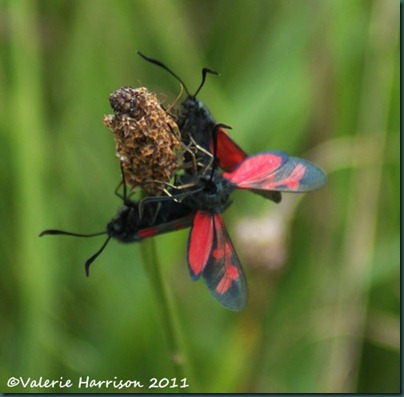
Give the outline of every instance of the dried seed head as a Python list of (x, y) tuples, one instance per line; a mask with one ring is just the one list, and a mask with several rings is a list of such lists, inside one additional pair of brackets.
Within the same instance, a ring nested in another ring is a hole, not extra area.
[(169, 182), (180, 166), (182, 161), (179, 154), (181, 150), (180, 133), (177, 125), (173, 118), (162, 108), (156, 96), (145, 88), (139, 88), (123, 87), (112, 93), (109, 98), (114, 114), (105, 116), (104, 123), (114, 134), (116, 145), (116, 153), (122, 164), (124, 172), (125, 182), (132, 187), (141, 186), (146, 193), (157, 195), (161, 193), (162, 183)]

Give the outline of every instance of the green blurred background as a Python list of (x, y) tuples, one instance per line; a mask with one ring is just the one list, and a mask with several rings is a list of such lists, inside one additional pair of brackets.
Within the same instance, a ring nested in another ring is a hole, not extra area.
[[(171, 378), (175, 376), (157, 303), (144, 268), (139, 244), (123, 245), (113, 241), (92, 266), (91, 278), (85, 278), (83, 264), (101, 245), (104, 238), (38, 237), (40, 231), (49, 227), (85, 233), (102, 231), (120, 204), (113, 192), (120, 178), (112, 134), (102, 123), (103, 114), (111, 113), (107, 96), (118, 87), (143, 85), (157, 93), (164, 104), (170, 104), (181, 91), (178, 82), (162, 70), (141, 60), (135, 49), (166, 63), (186, 82), (191, 92), (199, 85), (203, 65), (222, 73), (220, 77), (210, 76), (198, 98), (207, 103), (217, 121), (233, 126), (232, 137), (248, 152), (279, 150), (314, 160), (328, 172), (328, 185), (319, 191), (299, 196), (288, 195), (279, 206), (247, 192), (238, 192), (224, 218), (247, 275), (250, 292), (249, 306), (241, 313), (227, 311), (211, 298), (203, 282), (192, 283), (186, 265), (187, 230), (155, 237), (164, 279), (175, 310), (175, 320), (185, 359), (182, 369), (193, 392), (399, 392), (400, 384), (399, 183), (399, 2), (395, 0), (294, 1), (290, 0), (171, 0), (85, 0), (0, 0), (0, 142), (1, 218), (0, 383), (2, 392), (61, 391), (57, 389), (6, 387), (7, 379), (14, 377), (72, 380), (73, 386), (63, 392), (134, 391), (109, 388), (78, 389), (79, 377), (101, 380), (137, 379), (147, 387), (150, 378)], [(179, 389), (143, 389), (135, 392), (171, 392)]]

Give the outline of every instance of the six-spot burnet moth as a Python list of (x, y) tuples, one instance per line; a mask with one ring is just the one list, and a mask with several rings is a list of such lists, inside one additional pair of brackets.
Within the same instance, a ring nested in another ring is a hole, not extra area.
[(203, 177), (199, 177), (199, 184), (204, 187), (183, 199), (183, 205), (188, 205), (196, 211), (192, 224), (188, 242), (188, 252), (187, 256), (189, 269), (192, 279), (197, 280), (202, 275), (207, 286), (214, 297), (227, 308), (234, 310), (242, 310), (247, 300), (247, 286), (240, 262), (225, 227), (221, 214), (231, 203), (229, 197), (232, 191), (236, 189), (245, 189), (254, 191), (305, 192), (317, 189), (326, 183), (326, 177), (323, 171), (317, 166), (309, 161), (294, 157), (290, 157), (282, 152), (263, 152), (246, 158), (238, 164), (233, 171), (221, 173), (214, 169)]
[[(181, 104), (181, 108), (177, 124), (178, 124), (184, 144), (186, 145), (193, 141), (202, 148), (213, 153), (213, 145), (217, 143), (216, 155), (219, 166), (226, 171), (230, 171), (243, 159), (248, 156), (230, 137), (223, 127), (215, 128), (217, 124), (213, 118), (208, 108), (201, 101), (196, 98), (204, 84), (208, 73), (218, 75), (218, 73), (210, 69), (206, 68), (202, 68), (202, 81), (194, 94), (191, 94), (182, 79), (164, 64), (158, 60), (150, 58), (139, 52), (138, 53), (143, 59), (164, 69), (177, 79), (184, 88), (187, 96)], [(212, 138), (215, 133), (216, 139)]]
[(79, 237), (93, 237), (107, 234), (107, 238), (99, 250), (85, 262), (85, 267), (86, 275), (89, 276), (89, 268), (91, 264), (102, 252), (112, 238), (124, 243), (136, 242), (144, 239), (168, 232), (182, 229), (191, 226), (195, 211), (192, 208), (185, 206), (174, 200), (146, 200), (138, 202), (133, 201), (127, 197), (125, 180), (124, 177), (122, 181), (124, 188), (124, 192), (122, 197), (123, 203), (119, 208), (115, 216), (107, 225), (105, 231), (89, 234), (74, 233), (55, 229), (48, 229), (41, 232), (39, 236), (50, 235), (65, 235)]
[[(217, 128), (218, 124), (214, 119), (206, 105), (201, 101), (196, 98), (204, 84), (208, 73), (218, 75), (218, 73), (210, 69), (206, 68), (202, 68), (202, 80), (194, 95), (190, 93), (182, 79), (162, 62), (148, 57), (138, 51), (138, 53), (143, 59), (164, 69), (179, 81), (184, 88), (187, 96), (181, 104), (181, 108), (178, 121), (178, 124), (184, 144), (189, 144), (190, 140), (211, 153), (215, 152), (215, 158), (217, 163), (220, 168), (227, 172), (231, 171), (243, 160), (247, 157), (246, 153), (228, 134), (223, 127)], [(281, 200), (281, 193), (277, 191), (252, 191), (278, 204)]]
[[(136, 203), (126, 199), (123, 207), (108, 225), (106, 232), (94, 234), (107, 234), (108, 238), (99, 251), (86, 262), (87, 273), (90, 264), (102, 251), (112, 237), (124, 242), (130, 242), (192, 225), (188, 243), (188, 263), (191, 276), (195, 281), (202, 275), (212, 295), (227, 308), (240, 311), (245, 305), (247, 300), (247, 287), (241, 266), (223, 222), (221, 214), (230, 204), (229, 195), (235, 189), (247, 189), (279, 202), (281, 191), (296, 192), (310, 191), (323, 185), (326, 180), (325, 174), (314, 164), (302, 159), (290, 157), (281, 152), (265, 152), (249, 157), (229, 136), (222, 125), (215, 123), (208, 110), (196, 97), (204, 83), (207, 73), (216, 73), (208, 69), (204, 69), (202, 83), (194, 95), (190, 95), (182, 80), (160, 62), (140, 54), (145, 59), (166, 69), (183, 84), (188, 96), (182, 104), (178, 122), (182, 140), (186, 147), (193, 146), (199, 157), (198, 167), (191, 167), (178, 177), (177, 182), (167, 197), (161, 198), (148, 197), (141, 203)], [(51, 230), (47, 230), (40, 234), (63, 234), (81, 236), (92, 236)], [(224, 170), (223, 175), (218, 171), (217, 166)]]
[(209, 290), (215, 299), (227, 308), (233, 310), (241, 310), (247, 302), (247, 286), (241, 265), (224, 224), (221, 213), (231, 205), (230, 194), (235, 187), (224, 178), (221, 173), (213, 169), (211, 173), (199, 178), (199, 185), (202, 189), (185, 198), (182, 204), (193, 208), (195, 212), (188, 241), (187, 258), (189, 271), (192, 279), (197, 280), (202, 276)]
[[(192, 226), (188, 241), (188, 252), (187, 256), (189, 271), (192, 279), (197, 280), (202, 276), (213, 297), (226, 307), (232, 310), (240, 310), (245, 306), (247, 299), (247, 286), (241, 265), (226, 229), (221, 214), (231, 205), (230, 196), (231, 192), (236, 189), (246, 189), (256, 191), (263, 191), (304, 192), (318, 188), (325, 183), (325, 174), (314, 164), (305, 160), (288, 156), (281, 152), (264, 152), (256, 155), (247, 157), (237, 165), (233, 171), (221, 174), (214, 166), (215, 162), (210, 162), (205, 172), (193, 175), (182, 175), (179, 179), (179, 185), (185, 185), (193, 187), (182, 193), (181, 206), (187, 208), (192, 219)], [(226, 128), (223, 124), (214, 128)], [(156, 199), (150, 198), (151, 202)]]

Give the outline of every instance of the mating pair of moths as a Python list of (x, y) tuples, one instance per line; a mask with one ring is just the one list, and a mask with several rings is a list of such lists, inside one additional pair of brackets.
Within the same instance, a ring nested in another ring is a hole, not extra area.
[[(87, 237), (106, 234), (107, 238), (100, 250), (86, 261), (85, 267), (87, 276), (90, 265), (105, 247), (111, 238), (124, 242), (131, 242), (191, 226), (188, 243), (187, 258), (191, 278), (196, 281), (202, 275), (211, 294), (228, 309), (242, 310), (247, 303), (247, 286), (240, 262), (225, 227), (221, 214), (231, 203), (229, 196), (234, 189), (248, 189), (277, 203), (281, 201), (281, 192), (307, 192), (323, 186), (326, 181), (325, 173), (316, 165), (306, 160), (289, 156), (282, 152), (268, 151), (249, 156), (230, 138), (225, 129), (230, 127), (215, 122), (205, 105), (195, 98), (204, 83), (207, 73), (217, 73), (205, 68), (202, 72), (202, 83), (194, 95), (190, 94), (182, 80), (162, 63), (138, 53), (144, 59), (165, 69), (177, 79), (185, 88), (187, 95), (175, 120), (165, 117), (170, 112), (153, 113), (155, 108), (150, 98), (143, 105), (137, 96), (138, 91), (128, 87), (118, 90), (109, 97), (115, 113), (104, 121), (114, 132), (117, 143), (117, 153), (121, 161), (123, 192), (123, 204), (104, 232), (86, 235), (55, 230), (45, 230), (39, 235), (60, 234)], [(127, 185), (133, 187), (140, 184), (147, 196), (139, 201), (132, 201), (127, 193)], [(147, 158), (152, 159), (149, 163), (143, 161)], [(183, 148), (179, 157), (178, 148)], [(142, 179), (148, 174), (148, 180)], [(167, 159), (170, 153), (175, 154)]]

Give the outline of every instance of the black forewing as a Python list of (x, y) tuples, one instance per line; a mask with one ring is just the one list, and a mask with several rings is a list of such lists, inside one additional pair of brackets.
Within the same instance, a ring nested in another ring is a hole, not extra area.
[(220, 214), (216, 213), (212, 213), (213, 225), (213, 246), (205, 267), (203, 273), (204, 280), (213, 297), (219, 301), (224, 306), (229, 309), (237, 311), (241, 310), (245, 307), (248, 298), (247, 285), (241, 265)]

